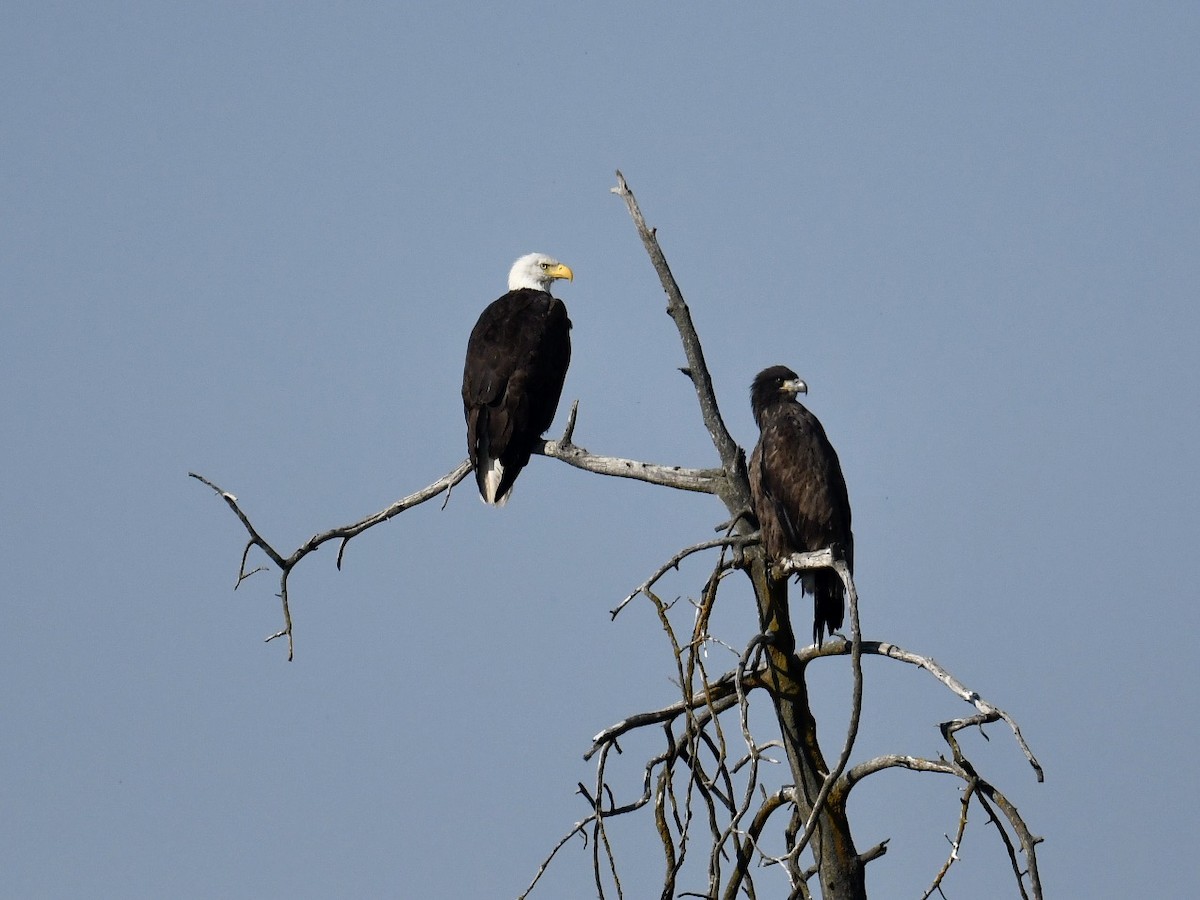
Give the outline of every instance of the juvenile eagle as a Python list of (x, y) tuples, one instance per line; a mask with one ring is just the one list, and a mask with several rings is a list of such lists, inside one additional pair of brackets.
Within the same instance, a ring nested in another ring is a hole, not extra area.
[(553, 420), (570, 360), (570, 324), (564, 304), (549, 293), (550, 284), (557, 279), (574, 280), (571, 268), (547, 256), (533, 252), (516, 260), (508, 276), (508, 292), (490, 304), (482, 313), (468, 340), (462, 389), (468, 449), (483, 502), (500, 507), (508, 500), (515, 479), (529, 460), (533, 449)]
[[(837, 545), (853, 573), (853, 540), (848, 492), (838, 458), (819, 420), (796, 399), (798, 393), (807, 393), (807, 385), (789, 368), (775, 365), (758, 373), (751, 387), (751, 406), (761, 434), (749, 461), (749, 478), (755, 515), (759, 521), (764, 549), (770, 562), (780, 561), (794, 553), (814, 551)], [(803, 590), (814, 595), (813, 639), (819, 646), (827, 629), (831, 633), (842, 626), (844, 617), (844, 585), (833, 569), (819, 569), (803, 573)]]

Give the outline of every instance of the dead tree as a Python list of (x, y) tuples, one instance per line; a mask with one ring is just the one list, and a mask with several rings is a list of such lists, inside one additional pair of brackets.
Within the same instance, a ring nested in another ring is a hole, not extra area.
[[(723, 502), (728, 518), (719, 537), (686, 547), (659, 568), (611, 611), (613, 617), (638, 596), (652, 603), (671, 648), (680, 695), (668, 705), (629, 716), (598, 733), (584, 759), (596, 761), (592, 786), (578, 785), (588, 810), (547, 854), (521, 897), (529, 897), (561, 849), (577, 835), (590, 842), (596, 896), (625, 896), (617, 857), (606, 831), (607, 822), (646, 810), (661, 842), (665, 869), (660, 897), (691, 896), (722, 900), (756, 896), (755, 870), (765, 869), (773, 879), (785, 881), (792, 898), (811, 898), (814, 876), (823, 900), (866, 898), (865, 865), (886, 852), (886, 841), (862, 852), (856, 849), (846, 812), (849, 793), (872, 774), (891, 768), (946, 774), (961, 781), (961, 810), (950, 853), (923, 896), (939, 893), (956, 857), (974, 804), (997, 829), (1021, 898), (1042, 898), (1035, 847), (1038, 843), (1013, 804), (972, 765), (957, 740), (958, 731), (1003, 721), (1040, 782), (1043, 772), (1014, 720), (928, 658), (885, 642), (862, 639), (855, 586), (846, 565), (829, 550), (794, 555), (786, 564), (786, 572), (831, 566), (844, 582), (849, 608), (850, 638), (836, 636), (821, 646), (798, 646), (790, 618), (787, 581), (771, 576), (754, 529), (744, 453), (725, 427), (690, 312), (658, 243), (620, 171), (613, 192), (624, 200), (667, 296), (667, 311), (677, 327), (701, 414), (720, 462), (711, 469), (690, 469), (593, 454), (573, 442), (578, 405), (573, 406), (563, 436), (543, 442), (539, 454), (599, 474), (714, 495)], [(949, 755), (934, 759), (890, 754), (850, 764), (861, 712), (864, 653), (921, 668), (973, 708), (973, 714), (939, 724)], [(220, 495), (249, 534), (235, 584), (268, 567), (247, 568), (256, 547), (279, 572), (283, 627), (266, 640), (287, 639), (289, 660), (295, 654), (288, 591), (291, 571), (307, 555), (330, 541), (337, 541), (339, 570), (348, 541), (357, 535), (451, 489), (471, 471), (465, 460), (436, 482), (355, 523), (316, 534), (286, 557), (257, 531), (235, 496), (199, 474), (188, 473)], [(707, 649), (716, 642), (707, 626), (724, 579), (738, 571), (748, 577), (758, 605), (757, 634), (738, 652), (732, 669), (716, 676), (708, 671)], [(806, 674), (810, 663), (848, 656), (853, 678), (849, 727), (831, 767), (822, 749), (808, 699)], [(608, 776), (608, 761), (623, 737), (661, 731), (663, 749), (645, 762), (640, 793), (621, 803)], [(655, 591), (661, 579), (689, 556), (714, 552), (717, 558), (690, 611), (688, 631), (672, 618), (674, 603), (665, 602)], [(760, 740), (749, 727), (751, 701), (760, 696), (772, 705), (779, 730), (767, 741)], [(683, 889), (678, 882), (700, 833), (706, 838), (703, 885)], [(779, 751), (786, 761), (791, 781), (769, 791), (759, 771)]]

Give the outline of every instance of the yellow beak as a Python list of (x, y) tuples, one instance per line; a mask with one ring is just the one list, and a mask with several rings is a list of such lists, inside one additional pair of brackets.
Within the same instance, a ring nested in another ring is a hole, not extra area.
[(547, 274), (554, 279), (565, 279), (569, 281), (573, 281), (573, 272), (567, 265), (560, 263), (548, 269)]

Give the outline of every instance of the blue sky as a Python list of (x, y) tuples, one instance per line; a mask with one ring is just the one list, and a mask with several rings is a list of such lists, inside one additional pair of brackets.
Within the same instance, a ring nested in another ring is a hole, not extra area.
[[(757, 369), (780, 362), (796, 368), (841, 457), (852, 497), (865, 635), (930, 655), (1018, 719), (1048, 774), (1040, 786), (1000, 728), (967, 749), (1038, 832), (1046, 896), (1172, 896), (1197, 883), (1197, 814), (1182, 790), (1196, 740), (1197, 669), (1187, 643), (1200, 626), (1190, 566), (1197, 538), (1195, 354), (1200, 233), (1200, 15), (1192, 4), (825, 5), (591, 4), (205, 4), (9, 3), (0, 17), (0, 272), (5, 484), (0, 550), (0, 880), (12, 897), (516, 896), (559, 835), (586, 812), (573, 786), (593, 776), (580, 757), (601, 727), (672, 699), (668, 649), (647, 603), (610, 622), (607, 610), (677, 549), (708, 537), (725, 512), (716, 500), (600, 478), (535, 459), (506, 509), (485, 510), (466, 489), (355, 539), (340, 574), (324, 549), (292, 576), (297, 661), (261, 639), (280, 627), (273, 575), (232, 588), (244, 536), (225, 506), (185, 473), (198, 470), (230, 490), (279, 549), (374, 511), (453, 468), (466, 454), (458, 392), (466, 334), (518, 255), (539, 249), (570, 263), (577, 279), (559, 289), (574, 319), (574, 358), (563, 398), (581, 401), (576, 440), (593, 451), (689, 466), (714, 462), (660, 290), (622, 204), (609, 194), (617, 167), (627, 175), (691, 305), (730, 429), (746, 448), (755, 441), (746, 388)], [(868, 868), (872, 897), (918, 897), (941, 865), (958, 813), (956, 786), (929, 776), (889, 775), (857, 790), (851, 822), (860, 847), (891, 837), (891, 853)], [(965, 710), (926, 678), (868, 664), (865, 727), (857, 755), (940, 752), (936, 724)], [(1013, 894), (997, 838), (976, 820), (947, 886), (957, 900)], [(628, 885), (653, 887), (661, 872), (649, 819), (619, 829)], [(551, 870), (542, 897), (588, 896), (590, 851), (573, 844)], [(814, 675), (815, 702), (831, 736), (845, 713), (845, 668), (831, 661)], [(754, 631), (748, 592), (731, 583), (718, 621), (737, 645)], [(695, 594), (707, 565), (685, 566), (667, 590)], [(627, 791), (640, 790), (638, 744), (626, 746)]]

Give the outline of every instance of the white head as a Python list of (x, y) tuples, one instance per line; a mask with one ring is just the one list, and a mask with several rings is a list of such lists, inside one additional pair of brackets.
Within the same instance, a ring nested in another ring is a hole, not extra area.
[(538, 253), (530, 253), (516, 260), (509, 273), (508, 290), (531, 289), (549, 292), (551, 283), (557, 279), (573, 280), (573, 273), (569, 267), (546, 255)]

